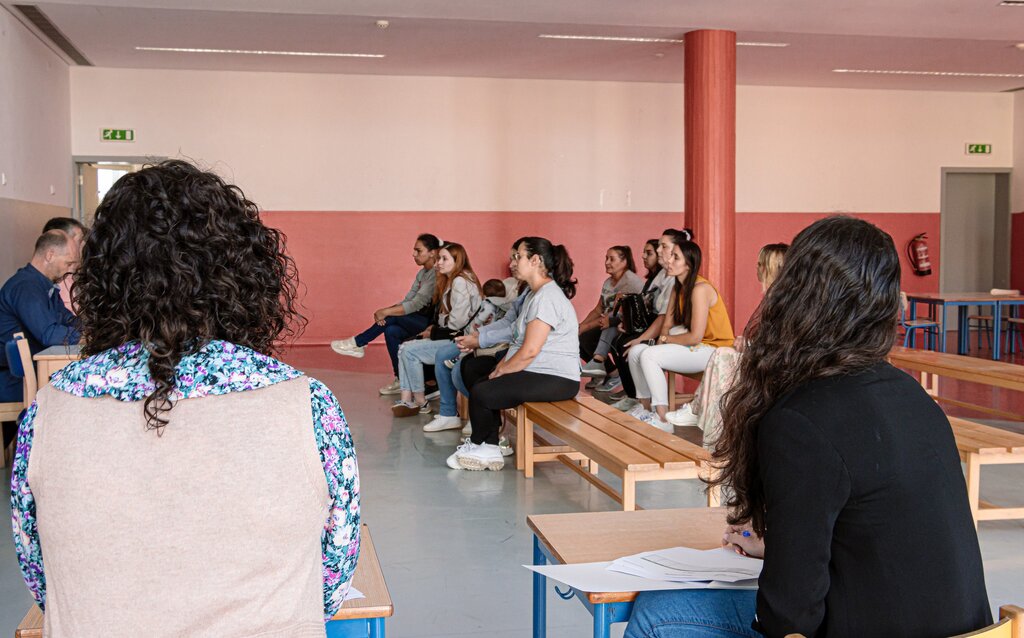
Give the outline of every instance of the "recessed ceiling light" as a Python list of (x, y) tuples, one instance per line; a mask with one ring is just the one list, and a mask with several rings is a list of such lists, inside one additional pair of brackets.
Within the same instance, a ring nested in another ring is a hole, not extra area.
[(1003, 0), (1000, 4), (1000, 6), (1013, 6), (1020, 7), (1024, 6), (1024, 0)]
[(368, 58), (384, 58), (385, 54), (347, 53), (319, 52), (285, 51), (247, 50), (201, 48), (155, 47), (143, 47), (137, 46), (134, 50), (143, 51), (194, 53), (235, 54), (256, 55), (270, 55), (316, 57)]
[[(684, 42), (684, 39), (674, 38), (638, 37), (630, 36), (607, 36), (585, 35), (555, 34), (541, 34), (537, 37), (544, 39), (569, 40), (600, 41), (642, 43), (657, 43), (680, 44)], [(737, 42), (737, 46), (772, 47), (788, 47), (789, 43), (763, 42)]]
[(945, 71), (924, 71), (902, 70), (881, 70), (859, 69), (833, 69), (832, 72), (841, 73), (892, 75), (960, 77), (995, 78), (1024, 78), (1024, 74), (996, 73), (947, 72)]

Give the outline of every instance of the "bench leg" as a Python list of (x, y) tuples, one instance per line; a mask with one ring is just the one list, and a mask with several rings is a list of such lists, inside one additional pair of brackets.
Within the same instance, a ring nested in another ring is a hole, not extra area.
[(668, 391), (668, 411), (674, 411), (677, 409), (676, 386), (676, 374), (670, 371), (667, 373)]
[(599, 467), (597, 463), (593, 460), (589, 460), (589, 470), (592, 475), (597, 475), (599, 471)]
[(460, 418), (464, 420), (469, 418), (468, 398), (463, 395), (460, 392), (457, 396), (457, 413)]
[(516, 462), (516, 469), (521, 471), (524, 470), (525, 464), (526, 443), (525, 438), (525, 409), (521, 406), (516, 409), (516, 448), (515, 452)]
[(978, 515), (980, 504), (980, 474), (981, 464), (977, 454), (972, 453), (967, 455), (966, 462), (966, 481), (969, 504), (976, 529), (978, 524)]
[[(523, 439), (522, 446), (524, 461), (523, 471), (526, 478), (533, 478), (534, 474), (534, 450), (533, 423), (530, 419), (523, 418)], [(524, 408), (519, 411), (525, 413)]]
[(622, 484), (622, 507), (623, 511), (635, 511), (635, 495), (636, 483), (635, 478), (632, 472), (627, 471), (623, 473)]

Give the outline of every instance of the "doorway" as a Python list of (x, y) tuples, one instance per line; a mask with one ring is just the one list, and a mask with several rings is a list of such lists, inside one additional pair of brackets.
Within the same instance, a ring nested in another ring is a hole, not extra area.
[(144, 165), (161, 161), (162, 158), (122, 157), (75, 157), (74, 162), (74, 174), (75, 183), (73, 191), (75, 197), (74, 216), (88, 226), (92, 225), (96, 209), (111, 186), (123, 175), (140, 170)]
[[(940, 292), (948, 293), (988, 291), (993, 288), (1008, 288), (1010, 281), (1010, 250), (1011, 226), (1009, 189), (1010, 185), (1010, 169), (984, 168), (942, 168)], [(955, 330), (956, 313), (951, 309), (947, 315), (947, 326)]]

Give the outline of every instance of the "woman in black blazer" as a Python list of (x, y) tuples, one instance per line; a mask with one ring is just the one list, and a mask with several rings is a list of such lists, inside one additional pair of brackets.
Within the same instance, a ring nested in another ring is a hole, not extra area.
[(916, 381), (884, 360), (895, 340), (901, 270), (892, 237), (865, 221), (838, 216), (821, 220), (802, 231), (794, 241), (778, 280), (768, 291), (747, 331), (747, 346), (736, 385), (723, 398), (724, 429), (713, 456), (723, 465), (718, 482), (728, 495), (729, 523), (722, 544), (764, 560), (758, 592), (697, 590), (640, 594), (625, 638), (677, 638), (693, 636), (781, 636), (798, 632), (810, 637), (945, 637), (974, 630), (991, 623), (980, 551), (955, 443), (947, 418)]

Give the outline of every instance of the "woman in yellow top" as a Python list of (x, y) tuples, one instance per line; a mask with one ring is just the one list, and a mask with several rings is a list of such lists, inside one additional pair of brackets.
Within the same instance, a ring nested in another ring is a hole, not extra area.
[(671, 433), (675, 427), (665, 420), (668, 403), (668, 387), (665, 372), (694, 373), (703, 371), (716, 348), (733, 345), (734, 335), (725, 304), (712, 284), (698, 274), (701, 264), (701, 249), (681, 233), (671, 237), (671, 249), (665, 252), (665, 271), (675, 279), (674, 288), (660, 336), (645, 342), (633, 344), (629, 349), (628, 361), (635, 383), (640, 404), (630, 414), (649, 424)]

